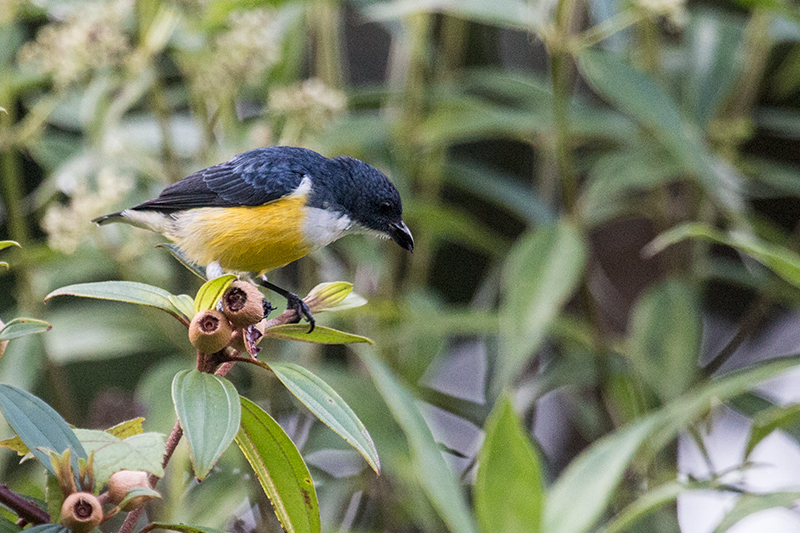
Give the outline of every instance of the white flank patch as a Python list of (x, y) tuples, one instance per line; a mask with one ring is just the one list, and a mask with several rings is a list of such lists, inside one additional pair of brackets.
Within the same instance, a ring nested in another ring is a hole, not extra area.
[(309, 175), (305, 175), (301, 181), (298, 187), (292, 192), (291, 196), (297, 197), (301, 197), (306, 196), (310, 193), (312, 186), (312, 181)]
[(121, 215), (132, 225), (155, 231), (161, 233), (167, 233), (172, 227), (174, 223), (174, 219), (167, 215), (154, 211), (147, 211), (131, 210), (129, 209), (122, 211)]
[(345, 235), (352, 232), (353, 226), (350, 219), (347, 215), (318, 208), (306, 207), (306, 216), (303, 230), (307, 241), (318, 247), (324, 247)]

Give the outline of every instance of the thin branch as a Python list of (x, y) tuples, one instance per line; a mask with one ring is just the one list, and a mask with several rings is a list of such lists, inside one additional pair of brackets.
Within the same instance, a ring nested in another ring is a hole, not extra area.
[(12, 510), (16, 514), (30, 524), (44, 524), (50, 522), (50, 517), (48, 513), (26, 499), (12, 491), (4, 484), (0, 486), (0, 503)]

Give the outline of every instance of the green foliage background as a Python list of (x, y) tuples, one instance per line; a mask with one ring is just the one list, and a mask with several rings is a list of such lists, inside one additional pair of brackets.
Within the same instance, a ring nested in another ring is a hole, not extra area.
[[(51, 332), (13, 340), (0, 364), (0, 382), (36, 391), (74, 425), (101, 427), (144, 413), (147, 430), (168, 433), (175, 420), (168, 387), (176, 372), (193, 366), (193, 354), (182, 327), (152, 310), (106, 302), (42, 299), (66, 284), (112, 279), (147, 282), (175, 293), (194, 294), (200, 282), (160, 248), (158, 236), (123, 226), (93, 227), (91, 218), (149, 199), (170, 182), (248, 149), (275, 144), (303, 145), (330, 156), (350, 154), (383, 169), (399, 187), (417, 244), (413, 256), (386, 242), (352, 236), (271, 276), (272, 281), (304, 293), (320, 281), (349, 280), (370, 305), (320, 321), (374, 339), (374, 352), (268, 340), (262, 358), (300, 363), (324, 377), (354, 409), (373, 435), (384, 469), (379, 478), (331, 432), (306, 414), (273, 379), (238, 367), (230, 376), (242, 393), (268, 407), (303, 452), (317, 484), (324, 530), (381, 531), (676, 531), (675, 499), (683, 490), (731, 490), (720, 478), (677, 482), (675, 440), (679, 432), (698, 438), (724, 401), (755, 421), (748, 453), (776, 427), (797, 436), (796, 406), (780, 406), (747, 392), (759, 382), (797, 364), (793, 357), (757, 364), (728, 358), (778, 312), (800, 302), (800, 234), (797, 229), (800, 56), (800, 10), (783, 0), (699, 3), (608, 0), (460, 0), (332, 1), (186, 0), (40, 1), (6, 0), (0, 6), (0, 133), (3, 236), (23, 245), (3, 252), (12, 267), (0, 277), (2, 319), (28, 315), (52, 323)], [(153, 517), (161, 521), (244, 527), (245, 501), (259, 502), (258, 530), (278, 527), (256, 482), (242, 483), (244, 460), (232, 449), (203, 484), (182, 484), (189, 457), (180, 447)], [(564, 449), (544, 456), (531, 434), (539, 399), (554, 390), (565, 404)], [(703, 317), (719, 313), (739, 322), (734, 336), (720, 351), (702, 345)], [(791, 505), (796, 494), (744, 495), (719, 530), (762, 508)], [(41, 492), (40, 470), (3, 461), (0, 479), (25, 493)], [(456, 351), (475, 360), (475, 387), (441, 375)], [(447, 432), (425, 421), (448, 419)]]

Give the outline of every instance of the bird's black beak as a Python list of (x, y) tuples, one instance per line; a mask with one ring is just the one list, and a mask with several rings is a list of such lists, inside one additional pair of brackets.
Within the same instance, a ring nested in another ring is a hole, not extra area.
[(413, 237), (407, 225), (401, 220), (399, 223), (390, 224), (390, 228), (388, 233), (392, 239), (401, 247), (409, 251), (413, 251), (414, 245)]

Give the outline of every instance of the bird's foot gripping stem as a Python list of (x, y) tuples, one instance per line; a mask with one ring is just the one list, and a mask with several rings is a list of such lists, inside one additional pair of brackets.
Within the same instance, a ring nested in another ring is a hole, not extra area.
[(288, 291), (273, 284), (268, 281), (265, 276), (260, 276), (258, 282), (264, 287), (286, 298), (287, 302), (287, 309), (293, 309), (297, 314), (297, 322), (304, 318), (309, 324), (309, 329), (307, 333), (313, 332), (315, 325), (315, 320), (307, 304), (296, 294)]

